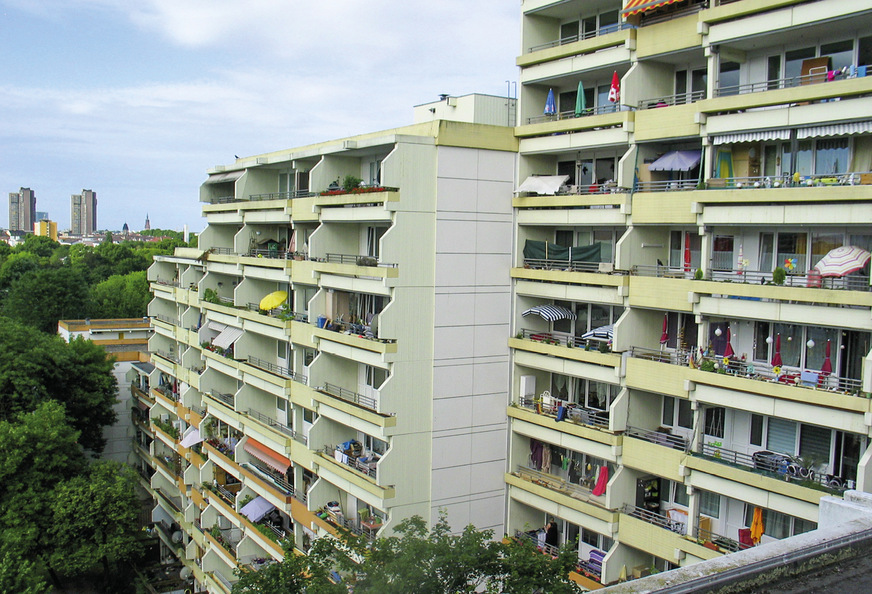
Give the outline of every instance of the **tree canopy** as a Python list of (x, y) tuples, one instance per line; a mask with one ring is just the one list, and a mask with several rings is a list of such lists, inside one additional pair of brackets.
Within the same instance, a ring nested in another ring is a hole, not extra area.
[(355, 593), (389, 594), (413, 592), (417, 594), (457, 594), (475, 592), (527, 594), (538, 592), (572, 594), (582, 591), (568, 576), (577, 563), (577, 553), (571, 545), (563, 545), (556, 557), (542, 554), (531, 542), (512, 539), (495, 541), (491, 530), (480, 531), (469, 525), (461, 533), (452, 533), (444, 513), (429, 531), (423, 519), (417, 516), (402, 521), (395, 530), (396, 535), (378, 538), (371, 542), (361, 536), (342, 531), (340, 539), (326, 538), (317, 539), (306, 556), (297, 555), (290, 544), (286, 545), (284, 561), (264, 568), (257, 572), (239, 571), (240, 579), (233, 589), (234, 594), (329, 594), (348, 591), (346, 584), (338, 584), (330, 577), (332, 570), (352, 584)]
[(0, 343), (5, 346), (0, 352), (0, 420), (11, 420), (21, 413), (33, 412), (44, 401), (53, 400), (64, 404), (67, 422), (81, 434), (80, 440), (83, 447), (99, 452), (105, 444), (102, 434), (103, 427), (115, 421), (114, 407), (117, 382), (112, 374), (113, 362), (107, 358), (103, 349), (91, 342), (80, 338), (67, 343), (58, 335), (48, 335), (0, 316)]

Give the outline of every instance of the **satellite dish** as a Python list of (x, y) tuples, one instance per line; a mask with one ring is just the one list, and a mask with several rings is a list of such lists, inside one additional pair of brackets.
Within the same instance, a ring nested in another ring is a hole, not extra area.
[(185, 566), (180, 570), (180, 573), (179, 575), (181, 580), (186, 581), (190, 580), (192, 576), (192, 571), (189, 567)]
[(182, 540), (182, 532), (180, 531), (176, 531), (171, 535), (171, 540), (175, 543), (180, 543)]

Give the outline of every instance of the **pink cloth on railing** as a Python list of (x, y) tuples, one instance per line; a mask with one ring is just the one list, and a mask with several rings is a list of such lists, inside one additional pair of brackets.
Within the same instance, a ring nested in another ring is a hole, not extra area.
[(591, 493), (595, 496), (599, 496), (605, 493), (608, 480), (608, 470), (607, 466), (601, 466), (600, 469), (596, 484)]

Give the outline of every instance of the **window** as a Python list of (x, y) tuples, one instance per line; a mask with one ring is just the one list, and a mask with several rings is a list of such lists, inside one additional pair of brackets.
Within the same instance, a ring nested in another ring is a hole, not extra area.
[(721, 496), (718, 494), (706, 491), (699, 491), (700, 503), (700, 513), (713, 518), (719, 518), (720, 504)]
[(704, 433), (710, 436), (720, 438), (724, 438), (725, 408), (721, 407), (710, 407), (705, 409), (705, 422)]
[(854, 40), (850, 39), (832, 43), (824, 44), (820, 45), (820, 56), (830, 56), (830, 67), (834, 70), (839, 70), (845, 67), (853, 65), (853, 58)]
[[(766, 322), (756, 322), (755, 327), (755, 339), (754, 360), (770, 362), (775, 350), (776, 337), (780, 335), (781, 354), (783, 365), (810, 370), (820, 370), (826, 357), (826, 343), (830, 341), (831, 363), (834, 370), (839, 368), (841, 332), (837, 329), (817, 326), (802, 326), (786, 324), (773, 324)], [(767, 343), (767, 339), (771, 339), (771, 343)], [(813, 341), (809, 347), (809, 340)]]
[(786, 83), (790, 86), (795, 86), (800, 84), (799, 77), (801, 74), (802, 62), (806, 59), (815, 57), (817, 49), (813, 48), (805, 48), (786, 52), (785, 56), (784, 71), (786, 79), (791, 79)]
[(670, 235), (670, 249), (669, 266), (675, 268), (685, 268), (685, 252), (689, 247), (690, 255), (690, 266), (693, 271), (700, 267), (701, 259), (701, 237), (695, 232), (672, 231)]
[(571, 22), (565, 23), (560, 26), (560, 44), (572, 43), (578, 40), (579, 28), (579, 21), (573, 21)]
[(829, 465), (831, 458), (831, 452), (832, 430), (811, 425), (802, 424), (800, 428), (799, 455), (805, 463), (815, 468)]
[(733, 236), (715, 235), (713, 242), (713, 246), (712, 267), (714, 270), (729, 271), (733, 269), (733, 260), (734, 240)]
[(677, 423), (680, 428), (693, 429), (693, 413), (690, 401), (683, 399), (678, 399), (678, 419)]
[(739, 93), (740, 75), (740, 65), (736, 62), (721, 62), (720, 67), (720, 82), (719, 87), (721, 96), (734, 95)]
[(313, 411), (303, 408), (302, 411), (303, 417), (303, 421), (310, 424), (314, 423), (317, 418), (317, 414)]
[[(689, 400), (683, 399), (677, 399), (673, 397), (663, 396), (663, 406), (662, 425), (671, 427), (676, 426), (691, 430), (693, 426), (693, 411)], [(678, 404), (677, 418), (675, 418), (675, 405), (676, 399)]]
[[(813, 522), (778, 512), (773, 510), (763, 509), (763, 514), (764, 534), (773, 538), (780, 539), (786, 538), (793, 535), (804, 533), (817, 528), (817, 524)], [(755, 506), (746, 503), (745, 510), (745, 525), (750, 527), (753, 517)]]
[(674, 422), (674, 406), (675, 400), (673, 397), (663, 396), (663, 408), (661, 424), (665, 426), (672, 426)]
[(310, 366), (312, 362), (315, 357), (317, 351), (313, 349), (304, 348), (303, 353), (304, 367)]
[(769, 417), (767, 427), (767, 449), (773, 451), (782, 453), (792, 455), (796, 452), (796, 422), (772, 417)]
[(849, 142), (848, 138), (832, 138), (830, 139), (818, 139), (815, 141), (814, 162), (815, 160), (814, 170), (815, 174), (836, 174), (843, 173), (850, 170), (850, 155)]
[(374, 389), (379, 389), (387, 378), (387, 371), (381, 368), (368, 365), (366, 365), (365, 380), (366, 385)]
[(764, 419), (763, 415), (751, 414), (751, 424), (749, 441), (751, 445), (762, 446), (763, 444), (763, 425)]
[(670, 483), (663, 494), (669, 499), (665, 499), (666, 503), (673, 503), (684, 507), (688, 507), (689, 499), (686, 488), (683, 484), (673, 481), (668, 481), (665, 479), (661, 479), (665, 482)]

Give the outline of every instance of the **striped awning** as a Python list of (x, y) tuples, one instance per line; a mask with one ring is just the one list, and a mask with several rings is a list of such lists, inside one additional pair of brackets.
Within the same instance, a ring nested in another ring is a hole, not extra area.
[(868, 133), (872, 132), (872, 121), (861, 121), (803, 128), (797, 129), (797, 138), (802, 139), (818, 137), (841, 136)]
[(251, 455), (284, 475), (291, 466), (291, 462), (288, 458), (277, 453), (268, 447), (249, 437), (244, 445), (244, 450)]
[(212, 184), (234, 182), (242, 176), (244, 172), (243, 170), (234, 171), (221, 173), (210, 175), (204, 183), (207, 184)]
[(537, 315), (548, 321), (553, 322), (565, 319), (569, 319), (573, 320), (577, 319), (577, 315), (565, 307), (552, 305), (538, 305), (540, 306), (535, 306), (523, 312), (521, 316)]
[(587, 339), (611, 341), (614, 336), (614, 325), (612, 324), (607, 325), (596, 328), (583, 334), (580, 338), (587, 340)]
[(228, 348), (239, 338), (243, 335), (244, 331), (238, 328), (228, 326), (217, 336), (212, 341), (213, 346), (219, 347), (224, 349)]
[(772, 130), (766, 130), (718, 135), (712, 137), (712, 143), (715, 145), (729, 144), (747, 142), (752, 142), (782, 140), (788, 140), (790, 137), (790, 130), (786, 129), (776, 129)]
[(625, 17), (651, 10), (683, 0), (628, 0), (626, 5), (621, 14)]

